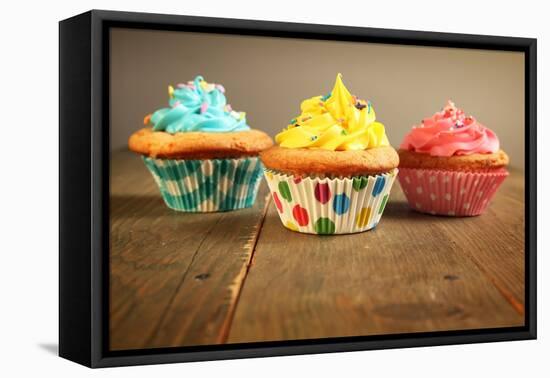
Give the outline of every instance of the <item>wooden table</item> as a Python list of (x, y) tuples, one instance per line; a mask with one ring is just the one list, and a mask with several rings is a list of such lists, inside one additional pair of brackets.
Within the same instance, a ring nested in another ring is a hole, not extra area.
[(448, 218), (420, 214), (409, 210), (397, 182), (380, 224), (375, 230), (354, 235), (320, 236), (295, 233), (283, 228), (263, 182), (255, 206), (249, 209), (225, 213), (193, 214), (175, 212), (165, 206), (151, 176), (138, 156), (123, 152), (113, 154), (111, 178), (110, 325), (110, 346), (112, 350), (317, 338), (414, 332), (519, 326), (524, 324), (524, 176), (514, 170), (500, 189), (490, 208), (482, 216), (471, 218)]

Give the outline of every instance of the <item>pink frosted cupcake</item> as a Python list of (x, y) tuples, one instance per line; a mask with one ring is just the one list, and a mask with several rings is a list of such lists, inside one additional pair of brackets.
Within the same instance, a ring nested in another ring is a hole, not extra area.
[(416, 126), (406, 135), (398, 151), (400, 159), (398, 178), (411, 208), (424, 213), (452, 216), (473, 216), (481, 214), (486, 209), (497, 190), (508, 174), (506, 167), (509, 161), (507, 154), (501, 149), (499, 141), (495, 133), (478, 122), (474, 117), (465, 115), (463, 110), (456, 108), (453, 102), (449, 101), (445, 107), (431, 117), (424, 119), (420, 125)]

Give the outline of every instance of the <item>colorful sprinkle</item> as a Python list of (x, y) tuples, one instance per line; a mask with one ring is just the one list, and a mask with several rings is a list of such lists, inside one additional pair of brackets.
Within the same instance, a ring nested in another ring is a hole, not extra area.
[(314, 190), (315, 197), (321, 204), (325, 204), (326, 203), (330, 200), (331, 194), (329, 186), (327, 183), (317, 183)]
[(143, 121), (144, 125), (148, 125), (152, 116), (152, 114), (149, 114), (145, 116)]
[(373, 210), (369, 207), (365, 208), (362, 208), (359, 214), (357, 215), (356, 220), (357, 227), (362, 228), (366, 227), (369, 222), (372, 211)]
[(294, 177), (293, 181), (295, 184), (299, 184), (302, 180), (303, 179), (299, 176), (295, 176), (297, 177)]
[(333, 234), (335, 231), (335, 223), (331, 220), (328, 218), (322, 217), (316, 220), (314, 227), (317, 234), (326, 235)]
[(281, 202), (276, 192), (273, 192), (272, 194), (274, 202), (279, 212), (282, 213), (283, 211), (282, 203)]
[(178, 106), (182, 103), (178, 100), (176, 100), (172, 105), (173, 108)]
[(309, 218), (307, 210), (299, 205), (295, 205), (292, 212), (294, 218), (298, 224), (298, 225), (302, 226), (306, 226), (309, 222)]
[(290, 202), (292, 201), (292, 197), (288, 183), (284, 181), (280, 181), (278, 185), (279, 192), (281, 195), (286, 201)]
[(334, 195), (333, 208), (336, 214), (341, 215), (345, 213), (349, 210), (350, 203), (350, 199), (345, 193)]
[(219, 84), (216, 84), (216, 88), (222, 93), (225, 93), (225, 87), (224, 89), (223, 85)]
[(169, 85), (168, 88), (168, 93), (170, 98), (173, 98), (174, 96), (174, 90), (173, 86)]
[(200, 109), (200, 113), (202, 114), (206, 112), (209, 106), (207, 102), (203, 102), (201, 105)]
[(358, 101), (355, 105), (355, 107), (359, 110), (361, 110), (365, 108), (366, 106), (367, 108), (367, 105), (363, 103), (359, 102)]

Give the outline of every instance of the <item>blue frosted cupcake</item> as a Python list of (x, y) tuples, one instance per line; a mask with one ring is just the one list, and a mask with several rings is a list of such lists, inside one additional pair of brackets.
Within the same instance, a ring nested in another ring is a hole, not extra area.
[(263, 132), (251, 129), (247, 123), (245, 113), (234, 111), (227, 103), (223, 86), (206, 82), (201, 76), (197, 76), (194, 81), (168, 88), (169, 96), (169, 107), (160, 109), (145, 117), (144, 123), (147, 127), (136, 132), (129, 138), (129, 148), (134, 152), (141, 154), (145, 164), (152, 174), (168, 207), (178, 211), (193, 212), (205, 212), (226, 211), (250, 207), (254, 203), (263, 171), (263, 167), (258, 157), (259, 153), (273, 145), (271, 138)]

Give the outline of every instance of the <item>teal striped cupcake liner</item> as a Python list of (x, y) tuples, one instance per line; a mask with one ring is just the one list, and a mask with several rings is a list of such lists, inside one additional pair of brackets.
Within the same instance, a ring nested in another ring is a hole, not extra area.
[(160, 159), (148, 157), (143, 157), (143, 161), (151, 173), (160, 190), (163, 199), (167, 206), (174, 210), (186, 212), (217, 212), (235, 210), (250, 207), (254, 204), (263, 172), (263, 166), (258, 157), (252, 157), (229, 159), (187, 160)]

